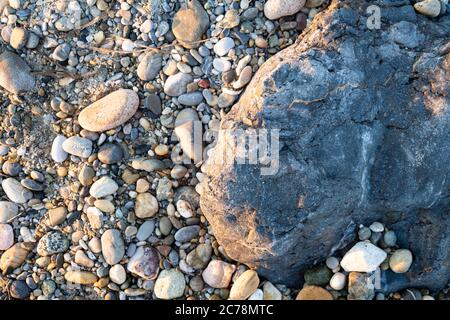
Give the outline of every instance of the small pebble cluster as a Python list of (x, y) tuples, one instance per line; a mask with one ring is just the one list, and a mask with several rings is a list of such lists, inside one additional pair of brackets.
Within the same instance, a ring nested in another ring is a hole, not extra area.
[[(194, 157), (193, 122), (200, 121), (207, 146), (205, 152), (214, 145), (214, 135), (218, 131), (220, 120), (231, 108), (260, 66), (274, 54), (294, 43), (298, 36), (329, 3), (325, 0), (294, 0), (242, 1), (108, 0), (0, 0), (0, 167), (0, 271), (0, 299), (27, 299), (36, 300), (59, 299), (248, 299), (252, 300), (309, 299), (371, 299), (376, 295), (365, 286), (368, 275), (378, 268), (406, 273), (413, 262), (413, 255), (406, 249), (396, 249), (395, 234), (378, 224), (360, 230), (360, 241), (341, 259), (330, 257), (325, 266), (305, 273), (306, 286), (297, 294), (298, 288), (289, 288), (260, 279), (255, 271), (229, 260), (214, 236), (199, 207), (199, 184), (203, 177), (201, 163), (184, 164)], [(417, 11), (429, 17), (445, 14), (447, 0), (425, 0), (414, 5)], [(423, 292), (423, 300), (432, 298)], [(396, 300), (405, 296), (392, 295)]]

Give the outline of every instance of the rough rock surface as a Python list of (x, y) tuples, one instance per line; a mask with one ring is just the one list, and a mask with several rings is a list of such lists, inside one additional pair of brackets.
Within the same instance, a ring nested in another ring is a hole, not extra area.
[[(240, 165), (229, 161), (222, 165), (214, 165), (228, 139), (221, 135), (206, 165), (206, 177), (202, 184), (201, 209), (212, 226), (216, 237), (231, 258), (257, 268), (259, 274), (275, 283), (300, 284), (301, 272), (355, 242), (350, 235), (358, 223), (381, 221), (397, 233), (399, 246), (410, 248), (416, 260), (406, 274), (382, 274), (386, 281), (385, 292), (412, 286), (438, 289), (448, 283), (450, 276), (450, 196), (450, 147), (449, 142), (450, 44), (448, 40), (450, 17), (446, 16), (432, 21), (415, 13), (413, 7), (404, 1), (380, 1), (342, 0), (333, 2), (326, 11), (320, 13), (296, 43), (270, 59), (260, 68), (239, 101), (222, 121), (221, 128), (234, 130), (252, 128), (280, 129), (279, 169), (275, 175), (261, 175), (260, 165)], [(370, 30), (367, 26), (366, 6), (378, 4), (383, 12), (381, 30)]]

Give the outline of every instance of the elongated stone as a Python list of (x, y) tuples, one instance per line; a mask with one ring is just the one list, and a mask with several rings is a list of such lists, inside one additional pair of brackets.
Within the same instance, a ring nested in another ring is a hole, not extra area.
[(120, 89), (114, 92), (91, 104), (80, 112), (78, 119), (80, 126), (87, 130), (95, 132), (107, 131), (123, 124), (129, 120), (137, 111), (139, 104), (139, 97), (133, 90), (125, 89)]

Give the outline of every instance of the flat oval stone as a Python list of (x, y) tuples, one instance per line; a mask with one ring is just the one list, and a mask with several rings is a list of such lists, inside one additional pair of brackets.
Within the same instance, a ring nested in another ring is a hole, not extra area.
[(7, 196), (10, 200), (16, 203), (22, 204), (25, 203), (33, 197), (33, 196), (32, 192), (26, 189), (21, 185), (19, 181), (18, 181), (13, 178), (8, 178), (2, 181), (2, 186), (3, 190)]
[(306, 0), (268, 0), (265, 4), (264, 9), (264, 13), (267, 18), (271, 20), (277, 19), (281, 17), (292, 15), (298, 12), (304, 7)]
[(66, 272), (64, 276), (67, 282), (69, 282), (84, 285), (91, 285), (97, 282), (98, 278), (96, 275), (90, 272), (84, 271), (68, 271), (70, 272)]
[(0, 55), (0, 86), (10, 92), (15, 94), (19, 94), (24, 93), (28, 91), (32, 91), (35, 87), (35, 77), (30, 73), (31, 69), (24, 60), (23, 60), (17, 55), (11, 52), (7, 51)]
[(65, 152), (62, 146), (63, 144), (66, 139), (65, 137), (61, 135), (57, 135), (53, 141), (51, 151), (51, 156), (54, 161), (60, 163), (64, 162), (67, 158), (68, 155), (66, 151)]
[(193, 81), (192, 75), (179, 72), (177, 74), (169, 76), (165, 82), (164, 87), (164, 93), (165, 93), (170, 96), (179, 96), (185, 93), (187, 89), (187, 85), (191, 82)]
[(72, 136), (64, 141), (62, 145), (63, 150), (68, 153), (75, 156), (82, 158), (87, 158), (91, 155), (92, 151), (92, 141), (88, 139), (82, 137), (76, 136)]
[(22, 167), (19, 163), (10, 161), (6, 161), (3, 163), (2, 170), (5, 174), (6, 174), (10, 176), (17, 176), (22, 171)]
[(104, 232), (101, 238), (102, 253), (105, 260), (109, 265), (114, 265), (118, 263), (123, 258), (125, 251), (125, 247), (123, 239), (119, 230), (113, 229), (109, 229)]
[(178, 102), (184, 105), (191, 106), (195, 106), (199, 105), (202, 101), (203, 100), (203, 96), (201, 92), (197, 91), (196, 92), (192, 92), (184, 94), (178, 97)]
[(0, 223), (6, 223), (13, 218), (18, 215), (18, 212), (19, 208), (17, 204), (12, 202), (6, 201), (0, 201)]
[(153, 220), (147, 220), (149, 221), (145, 221), (139, 228), (136, 237), (139, 241), (144, 241), (150, 237), (150, 236), (153, 232), (155, 228), (155, 221)]
[(42, 191), (44, 190), (44, 186), (41, 184), (31, 179), (27, 178), (23, 179), (21, 181), (22, 186), (23, 186), (29, 190), (34, 191)]
[(104, 176), (98, 180), (93, 183), (89, 191), (90, 195), (96, 198), (101, 198), (114, 193), (118, 190), (118, 186), (116, 182), (108, 176)]
[(196, 225), (191, 225), (193, 226), (187, 226), (180, 229), (175, 233), (174, 237), (176, 241), (183, 242), (187, 242), (191, 240), (198, 235), (198, 234), (200, 230), (200, 226)]
[(8, 224), (0, 224), (0, 251), (6, 250), (10, 248), (14, 243), (14, 235), (13, 228)]
[(144, 55), (137, 68), (137, 74), (140, 79), (146, 81), (152, 80), (156, 78), (162, 67), (162, 55), (156, 52), (151, 52)]
[(233, 47), (234, 49), (235, 44), (232, 38), (229, 37), (225, 37), (217, 42), (214, 46), (214, 48), (213, 48), (215, 53), (220, 56), (225, 56)]
[(91, 104), (80, 112), (78, 119), (80, 126), (87, 130), (95, 132), (107, 131), (123, 124), (129, 120), (137, 111), (139, 104), (139, 97), (133, 90), (125, 89), (120, 89), (114, 92)]

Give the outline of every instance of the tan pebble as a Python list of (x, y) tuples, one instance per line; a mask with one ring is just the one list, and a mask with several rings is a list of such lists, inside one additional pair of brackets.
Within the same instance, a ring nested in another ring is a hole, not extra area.
[(155, 154), (159, 156), (163, 156), (167, 155), (169, 151), (169, 147), (166, 145), (158, 145), (155, 149)]
[(75, 263), (77, 263), (77, 264), (88, 268), (92, 268), (94, 266), (94, 262), (81, 250), (78, 250), (75, 255)]
[(255, 292), (259, 285), (259, 278), (255, 270), (247, 270), (238, 277), (235, 282), (232, 286), (230, 293), (229, 300), (245, 300)]
[(91, 104), (80, 112), (78, 119), (80, 126), (89, 131), (98, 132), (107, 131), (125, 123), (136, 113), (139, 105), (139, 97), (133, 90), (125, 89), (120, 89)]
[(296, 300), (333, 300), (333, 298), (331, 294), (326, 290), (320, 287), (316, 286), (305, 286), (298, 294), (296, 298)]
[(103, 199), (99, 199), (94, 201), (94, 206), (103, 212), (108, 213), (112, 213), (115, 211), (115, 207), (111, 201)]
[(150, 185), (149, 183), (146, 179), (142, 178), (136, 182), (136, 191), (139, 193), (144, 193), (148, 191), (150, 187)]
[(64, 277), (65, 277), (66, 281), (78, 284), (87, 285), (91, 285), (97, 282), (98, 279), (96, 275), (90, 272), (82, 271), (70, 271), (66, 273)]

